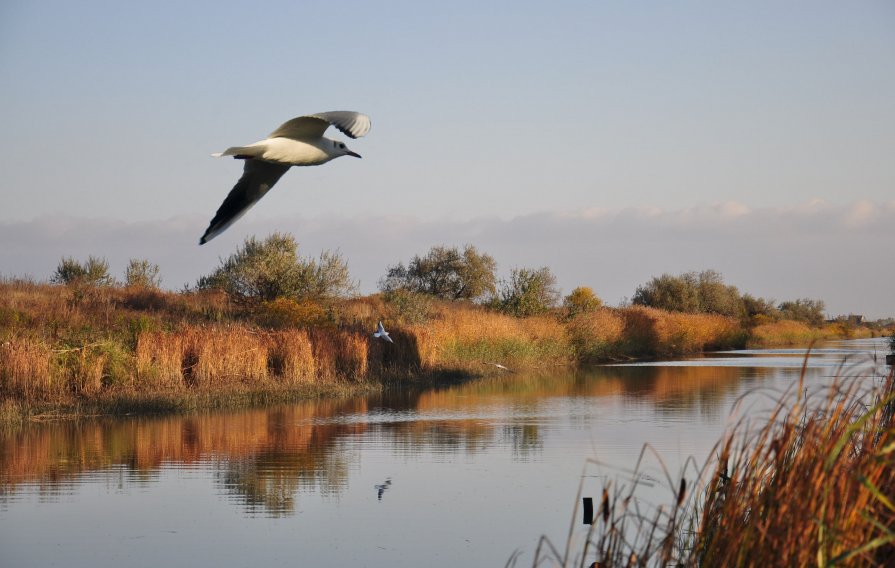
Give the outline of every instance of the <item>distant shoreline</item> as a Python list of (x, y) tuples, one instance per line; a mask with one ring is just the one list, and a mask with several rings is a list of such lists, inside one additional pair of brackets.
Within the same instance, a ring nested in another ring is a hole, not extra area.
[[(327, 305), (277, 303), (251, 308), (233, 305), (222, 293), (174, 293), (147, 289), (114, 287), (75, 290), (64, 286), (25, 282), (0, 282), (0, 422), (73, 418), (92, 415), (154, 414), (208, 408), (251, 406), (329, 396), (344, 396), (408, 386), (425, 386), (505, 372), (498, 364), (513, 370), (582, 366), (617, 361), (679, 357), (711, 350), (808, 344), (821, 339), (880, 336), (885, 331), (837, 323), (815, 328), (787, 320), (750, 325), (721, 315), (669, 312), (645, 307), (601, 308), (571, 316), (561, 311), (520, 319), (465, 302), (433, 301), (425, 318), (411, 318), (378, 295), (334, 302)], [(394, 343), (386, 343), (371, 336), (378, 320), (385, 321)]]

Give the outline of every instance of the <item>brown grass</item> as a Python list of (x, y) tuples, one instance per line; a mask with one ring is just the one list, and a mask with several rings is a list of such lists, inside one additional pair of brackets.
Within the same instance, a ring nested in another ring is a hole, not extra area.
[(188, 370), (189, 382), (200, 388), (219, 388), (241, 383), (260, 382), (268, 378), (267, 347), (265, 339), (260, 333), (236, 325), (225, 328), (192, 329), (184, 334), (186, 358), (196, 361)]
[(286, 384), (298, 384), (312, 382), (317, 375), (317, 362), (314, 357), (312, 344), (308, 332), (304, 330), (288, 330), (271, 334), (269, 338), (270, 343), (268, 348), (270, 373)]
[(673, 356), (704, 351), (708, 349), (733, 346), (742, 341), (740, 337), (741, 329), (737, 320), (723, 316), (711, 314), (692, 314), (677, 312), (671, 312), (639, 306), (632, 306), (619, 311), (625, 320), (624, 338), (629, 344), (629, 349), (640, 354), (652, 354), (660, 356)]
[(52, 351), (45, 343), (26, 339), (19, 339), (6, 342), (0, 345), (0, 391), (6, 396), (28, 399), (43, 400), (54, 397), (59, 394), (60, 386), (51, 372)]
[(789, 565), (838, 564), (876, 566), (895, 561), (895, 507), (891, 504), (895, 494), (895, 431), (892, 420), (892, 377), (890, 373), (881, 404), (867, 410), (860, 402), (860, 380), (838, 383), (817, 407), (810, 406), (815, 401), (800, 399), (788, 412), (781, 405), (771, 423), (746, 443), (735, 444), (733, 437), (725, 440), (707, 497), (701, 508), (691, 554), (707, 565), (782, 564), (770, 551), (785, 551)]
[(801, 322), (783, 320), (776, 322), (759, 325), (752, 329), (749, 345), (755, 347), (762, 347), (774, 345), (790, 345), (805, 344), (823, 337), (819, 330)]
[(183, 387), (184, 342), (182, 333), (150, 332), (143, 332), (138, 335), (135, 349), (137, 381), (138, 385), (141, 389), (175, 389)]
[(526, 364), (533, 366), (562, 364), (570, 362), (571, 352), (565, 326), (554, 316), (542, 316), (518, 318), (486, 310), (481, 307), (463, 304), (446, 306), (442, 304), (433, 309), (434, 315), (433, 320), (423, 325), (409, 326), (408, 331), (414, 336), (422, 365), (429, 368), (454, 366), (462, 368), (489, 362), (500, 362), (506, 364)]
[[(21, 281), (0, 281), (0, 391), (23, 402), (83, 402), (115, 395), (184, 393), (199, 390), (281, 389), (289, 384), (301, 389), (314, 384), (361, 383), (443, 373), (479, 374), (499, 363), (517, 368), (536, 368), (642, 357), (677, 356), (714, 348), (744, 346), (748, 332), (736, 321), (722, 316), (675, 313), (640, 307), (604, 308), (568, 319), (563, 312), (528, 318), (516, 318), (467, 303), (425, 300), (425, 311), (388, 302), (378, 295), (321, 305), (278, 300), (253, 309), (232, 305), (221, 292), (177, 293), (131, 288), (80, 289)], [(866, 330), (833, 326), (819, 331), (791, 321), (760, 325), (751, 331), (754, 344), (802, 343), (825, 335), (849, 333), (860, 337)], [(371, 334), (379, 320), (384, 321), (395, 343), (373, 339)]]
[(542, 537), (533, 565), (543, 565), (546, 560), (561, 566), (583, 565), (595, 560), (598, 566), (809, 566), (887, 566), (895, 564), (895, 395), (892, 372), (872, 394), (864, 388), (869, 378), (840, 379), (824, 393), (807, 395), (800, 380), (796, 391), (785, 393), (765, 425), (756, 431), (743, 421), (716, 446), (718, 461), (674, 478), (666, 472), (672, 500), (648, 513), (649, 508), (635, 499), (636, 482), (628, 488), (607, 481), (583, 551), (574, 560), (571, 533), (564, 552)]

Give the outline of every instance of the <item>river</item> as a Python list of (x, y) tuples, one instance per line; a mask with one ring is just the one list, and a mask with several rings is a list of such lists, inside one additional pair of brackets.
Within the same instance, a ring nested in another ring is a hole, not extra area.
[[(498, 372), (477, 381), (439, 388), (228, 412), (200, 412), (179, 416), (110, 418), (40, 423), (0, 434), (0, 567), (213, 566), (501, 566), (518, 550), (520, 567), (530, 565), (539, 536), (564, 544), (581, 480), (584, 494), (598, 497), (605, 480), (621, 483), (648, 442), (671, 472), (679, 473), (688, 456), (702, 464), (727, 426), (744, 415), (760, 418), (777, 394), (798, 383), (805, 349), (773, 349), (715, 353), (676, 361), (604, 366), (579, 371), (543, 370), (534, 373)], [(883, 372), (884, 339), (830, 342), (813, 350), (807, 362), (806, 385), (812, 389), (840, 375), (875, 377)], [(662, 499), (668, 495), (657, 459), (650, 458), (641, 468), (656, 481), (643, 487), (643, 499)]]

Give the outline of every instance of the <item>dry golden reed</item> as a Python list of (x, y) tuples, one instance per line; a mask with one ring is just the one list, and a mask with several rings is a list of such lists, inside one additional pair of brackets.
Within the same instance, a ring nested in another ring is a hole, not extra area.
[(458, 366), (462, 367), (489, 362), (518, 363), (536, 365), (568, 362), (570, 357), (569, 342), (563, 323), (551, 315), (519, 318), (491, 311), (481, 307), (469, 305), (446, 305), (441, 304), (433, 309), (433, 320), (423, 325), (409, 325), (407, 331), (412, 335), (422, 367), (431, 368)]
[(45, 343), (26, 339), (20, 339), (4, 342), (0, 347), (0, 391), (10, 396), (41, 400), (58, 394), (60, 389), (51, 372), (51, 361), (54, 354)]
[(792, 345), (810, 342), (820, 337), (818, 330), (810, 327), (805, 323), (785, 320), (756, 326), (751, 330), (750, 345), (757, 347), (773, 345)]
[(78, 349), (74, 350), (73, 354), (76, 362), (71, 368), (71, 382), (76, 393), (87, 395), (95, 395), (101, 390), (102, 386), (103, 373), (107, 360), (107, 354), (93, 350), (90, 345), (85, 345)]
[(618, 346), (623, 338), (626, 320), (617, 310), (606, 308), (601, 308), (589, 313), (581, 313), (572, 318), (567, 325), (567, 331), (572, 345), (578, 358), (584, 361), (598, 361), (607, 359), (618, 353)]
[[(23, 281), (0, 280), (0, 346), (0, 389), (21, 402), (48, 400), (76, 402), (78, 398), (100, 398), (106, 393), (148, 393), (196, 389), (220, 391), (346, 381), (364, 381), (446, 371), (480, 372), (494, 363), (531, 368), (636, 357), (680, 355), (718, 347), (743, 346), (750, 331), (739, 322), (721, 316), (674, 313), (640, 307), (604, 308), (568, 319), (565, 310), (531, 318), (517, 318), (464, 302), (450, 302), (427, 298), (404, 298), (404, 303), (376, 295), (319, 305), (280, 301), (254, 311), (230, 303), (225, 294), (213, 291), (182, 293), (115, 287), (89, 293), (74, 288)], [(869, 329), (833, 325), (817, 330), (791, 321), (756, 326), (751, 332), (755, 345), (808, 342), (818, 337), (867, 336)], [(391, 332), (392, 344), (371, 337), (380, 319)]]
[(317, 375), (320, 380), (334, 380), (338, 379), (361, 380), (366, 378), (369, 366), (368, 355), (368, 345), (371, 339), (368, 335), (360, 332), (339, 330), (325, 328), (313, 330), (310, 334)]
[(624, 336), (629, 343), (634, 345), (635, 351), (664, 355), (677, 355), (701, 351), (711, 348), (730, 345), (740, 328), (736, 319), (713, 314), (691, 314), (679, 312), (668, 312), (658, 309), (639, 306), (633, 306), (619, 310), (625, 322)]
[(183, 337), (181, 333), (157, 332), (143, 332), (138, 335), (135, 352), (136, 360), (137, 383), (139, 388), (179, 388), (183, 386), (183, 371), (184, 349)]
[(574, 552), (571, 534), (563, 552), (542, 536), (532, 565), (579, 566), (594, 561), (600, 566), (694, 566), (707, 567), (752, 566), (782, 567), (797, 566), (892, 566), (895, 562), (895, 439), (895, 379), (891, 370), (886, 378), (861, 376), (837, 380), (823, 392), (810, 394), (801, 381), (783, 395), (772, 414), (757, 430), (742, 420), (716, 446), (712, 460), (701, 468), (689, 468), (679, 478), (666, 473), (670, 501), (658, 507), (647, 507), (635, 497), (637, 483), (622, 485), (606, 482), (599, 516), (593, 522), (582, 551)]
[(264, 381), (268, 376), (268, 344), (262, 333), (234, 325), (226, 328), (194, 328), (184, 333), (184, 349), (188, 360), (193, 362), (188, 370), (191, 383), (201, 388), (215, 387)]
[(279, 381), (285, 384), (296, 384), (313, 382), (317, 374), (317, 364), (315, 360), (311, 340), (306, 330), (287, 330), (270, 334), (268, 352), (270, 373)]

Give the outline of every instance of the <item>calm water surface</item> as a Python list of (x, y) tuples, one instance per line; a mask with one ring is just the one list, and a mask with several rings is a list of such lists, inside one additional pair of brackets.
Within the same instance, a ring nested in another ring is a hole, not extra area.
[[(623, 479), (647, 442), (657, 449), (670, 470), (677, 473), (688, 456), (703, 462), (726, 427), (740, 415), (760, 416), (769, 406), (767, 394), (784, 391), (798, 381), (805, 350), (779, 349), (716, 353), (688, 360), (601, 367), (582, 372), (504, 373), (460, 386), (337, 401), (329, 400), (235, 412), (206, 412), (174, 417), (113, 419), (42, 424), (0, 435), (0, 566), (392, 566), (503, 566), (515, 549), (523, 550), (519, 565), (530, 565), (537, 539), (543, 534), (564, 543), (581, 479), (585, 495), (598, 496), (604, 479)], [(811, 352), (806, 381), (815, 388), (838, 374), (866, 376), (869, 383), (884, 370), (873, 358), (885, 352), (883, 339), (833, 342)], [(654, 488), (645, 487), (644, 499), (667, 497), (656, 460), (643, 466), (657, 480)], [(587, 457), (606, 465), (584, 467)]]

